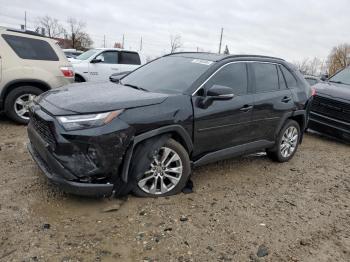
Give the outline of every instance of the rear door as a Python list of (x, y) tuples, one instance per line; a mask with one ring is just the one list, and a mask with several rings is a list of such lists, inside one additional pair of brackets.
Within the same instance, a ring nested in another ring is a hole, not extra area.
[[(197, 93), (198, 95), (192, 97), (192, 101), (194, 109), (194, 143), (195, 155), (200, 155), (243, 144), (251, 141), (252, 137), (252, 121), (253, 95), (249, 93), (249, 85), (247, 68), (247, 64), (242, 62), (235, 62), (226, 65), (213, 75), (200, 91)], [(224, 101), (214, 101), (211, 105), (206, 108), (200, 107), (200, 102), (204, 97), (205, 90), (214, 85), (218, 85), (231, 87), (235, 96), (232, 100)]]
[(249, 63), (249, 69), (253, 78), (252, 80), (254, 88), (254, 108), (252, 118), (254, 123), (253, 126), (255, 140), (262, 140), (275, 141), (275, 135), (281, 121), (287, 112), (291, 112), (295, 107), (291, 91), (287, 87), (283, 76), (280, 69), (279, 65), (271, 63), (259, 62)]
[(89, 65), (89, 69), (90, 77), (91, 81), (108, 81), (110, 76), (114, 73), (119, 72), (118, 69), (118, 51), (104, 51), (104, 52), (100, 54), (95, 58), (99, 59), (103, 60), (102, 61), (98, 63), (90, 63)]
[(139, 54), (135, 52), (120, 51), (119, 54), (118, 67), (118, 71), (119, 73), (132, 71), (139, 67), (141, 64), (141, 62)]

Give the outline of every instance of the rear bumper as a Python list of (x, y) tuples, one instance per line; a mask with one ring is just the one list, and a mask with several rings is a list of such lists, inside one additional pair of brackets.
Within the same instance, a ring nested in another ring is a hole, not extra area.
[(310, 115), (308, 128), (331, 135), (343, 138), (343, 139), (350, 140), (350, 123), (345, 122), (313, 112), (311, 110)]

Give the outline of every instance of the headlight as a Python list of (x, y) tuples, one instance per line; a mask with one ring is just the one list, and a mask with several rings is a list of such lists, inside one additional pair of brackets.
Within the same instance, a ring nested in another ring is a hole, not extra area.
[(76, 130), (87, 129), (102, 126), (107, 124), (120, 115), (123, 111), (124, 110), (117, 110), (119, 111), (114, 111), (110, 112), (93, 114), (83, 115), (64, 116), (58, 117), (57, 118), (59, 122), (64, 128), (65, 130), (70, 131)]

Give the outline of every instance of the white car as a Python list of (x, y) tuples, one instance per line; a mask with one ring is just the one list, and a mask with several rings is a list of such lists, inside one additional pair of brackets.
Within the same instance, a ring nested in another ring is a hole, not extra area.
[(82, 54), (74, 59), (70, 60), (73, 66), (75, 73), (75, 82), (91, 82), (108, 81), (110, 76), (116, 73), (129, 72), (134, 70), (139, 67), (142, 63), (139, 53), (132, 51), (127, 51), (123, 49), (111, 48), (95, 48), (97, 49), (92, 49)]

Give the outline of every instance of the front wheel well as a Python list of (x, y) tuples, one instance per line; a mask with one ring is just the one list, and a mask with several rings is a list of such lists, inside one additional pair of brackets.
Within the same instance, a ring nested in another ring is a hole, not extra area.
[(304, 131), (306, 127), (306, 125), (305, 127), (306, 123), (305, 116), (303, 115), (295, 115), (297, 116), (293, 116), (288, 119), (290, 119), (295, 121), (299, 124), (300, 128), (300, 130)]

